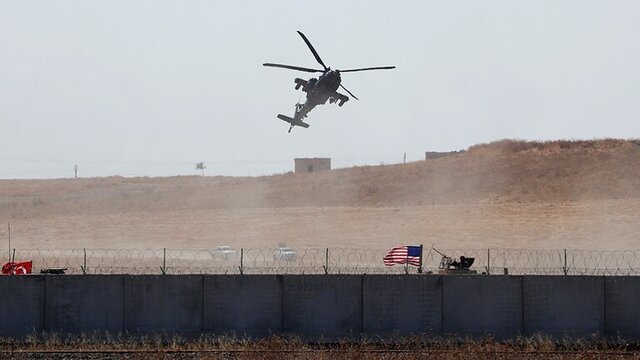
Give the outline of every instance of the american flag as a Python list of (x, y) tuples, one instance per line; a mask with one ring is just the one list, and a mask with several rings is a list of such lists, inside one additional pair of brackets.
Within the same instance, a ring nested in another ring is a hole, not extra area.
[(403, 246), (399, 247), (396, 247), (390, 250), (387, 255), (383, 259), (385, 266), (392, 266), (395, 264), (406, 264), (407, 262), (411, 265), (417, 266), (421, 266), (421, 260), (422, 250), (420, 246)]

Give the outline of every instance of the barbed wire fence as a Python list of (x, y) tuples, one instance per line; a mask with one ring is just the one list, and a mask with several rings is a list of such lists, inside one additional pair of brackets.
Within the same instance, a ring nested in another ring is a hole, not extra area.
[[(67, 274), (394, 274), (417, 273), (419, 268), (403, 265), (385, 266), (382, 259), (390, 249), (318, 248), (275, 249), (269, 248), (217, 249), (207, 250), (152, 249), (13, 249), (14, 261), (33, 261), (34, 274), (43, 269), (65, 268)], [(552, 275), (640, 275), (640, 250), (617, 251), (568, 249), (544, 250), (509, 249), (439, 249), (443, 253), (454, 258), (461, 256), (476, 258), (470, 270), (486, 274), (505, 274), (520, 275), (529, 274)], [(423, 254), (423, 273), (438, 273), (441, 255), (430, 249), (425, 248)]]

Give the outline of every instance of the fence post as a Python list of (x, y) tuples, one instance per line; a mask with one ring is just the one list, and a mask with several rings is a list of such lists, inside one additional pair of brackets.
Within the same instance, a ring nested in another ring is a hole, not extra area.
[(8, 225), (8, 238), (9, 256), (9, 262), (11, 262), (11, 226), (9, 222)]
[(408, 248), (407, 246), (407, 254), (405, 260), (405, 274), (408, 274), (409, 272), (409, 257), (408, 252), (409, 254)]
[(87, 274), (87, 261), (86, 248), (84, 248), (83, 251), (84, 255), (83, 256), (83, 263), (82, 270), (83, 274)]
[(241, 275), (243, 275), (244, 268), (243, 267), (243, 258), (244, 250), (245, 249), (241, 248), (240, 259), (240, 263), (239, 270)]
[[(418, 273), (421, 274), (423, 273), (423, 246), (424, 245), (420, 244), (420, 264), (418, 268)], [(406, 153), (405, 154), (406, 156)]]
[(325, 265), (323, 265), (324, 270), (325, 274), (328, 274), (328, 269), (329, 252), (329, 248), (326, 248), (325, 257)]
[(487, 275), (490, 275), (490, 249), (487, 249), (487, 263), (486, 267)]
[(563, 270), (565, 277), (568, 273), (567, 262), (567, 251), (568, 250), (564, 249), (564, 263)]
[(166, 248), (163, 248), (163, 264), (161, 268), (162, 275), (166, 275)]

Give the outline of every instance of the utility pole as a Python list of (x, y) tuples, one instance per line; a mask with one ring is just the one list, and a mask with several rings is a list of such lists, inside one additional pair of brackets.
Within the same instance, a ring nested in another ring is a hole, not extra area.
[(11, 262), (11, 227), (9, 222), (8, 225), (8, 237), (9, 255), (9, 262)]

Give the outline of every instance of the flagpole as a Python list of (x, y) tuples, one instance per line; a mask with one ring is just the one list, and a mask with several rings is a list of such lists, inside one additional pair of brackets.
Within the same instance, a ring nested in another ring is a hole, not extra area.
[(422, 270), (423, 264), (423, 246), (424, 245), (420, 244), (420, 265), (418, 269), (418, 273), (422, 273), (423, 269)]
[(8, 223), (8, 236), (9, 254), (9, 262), (11, 262), (11, 230), (10, 223)]
[(409, 270), (408, 272), (409, 264), (409, 246), (407, 246), (407, 251), (405, 267), (405, 273), (408, 274)]

